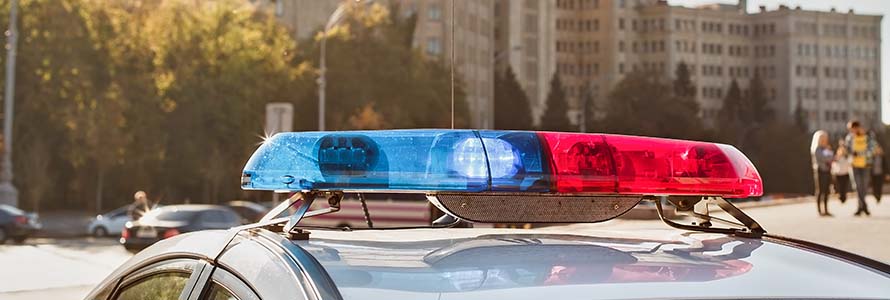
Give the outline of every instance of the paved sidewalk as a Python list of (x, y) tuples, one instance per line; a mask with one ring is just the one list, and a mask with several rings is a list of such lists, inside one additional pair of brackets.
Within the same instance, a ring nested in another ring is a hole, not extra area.
[[(868, 217), (853, 217), (857, 204), (854, 197), (842, 205), (836, 197), (829, 200), (829, 209), (834, 217), (819, 217), (814, 198), (797, 199), (783, 205), (742, 207), (742, 210), (756, 220), (770, 233), (811, 241), (890, 263), (890, 195), (885, 195), (882, 203), (878, 205), (871, 196), (867, 200), (872, 215)], [(617, 230), (630, 229), (663, 229), (667, 226), (659, 220), (633, 220), (619, 219), (597, 224), (583, 224), (567, 225), (574, 230), (588, 228)]]

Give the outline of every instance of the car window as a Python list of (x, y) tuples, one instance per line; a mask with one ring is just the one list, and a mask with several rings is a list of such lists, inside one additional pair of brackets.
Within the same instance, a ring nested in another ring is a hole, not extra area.
[(158, 220), (167, 221), (186, 221), (190, 220), (195, 216), (196, 212), (194, 211), (172, 210), (166, 210), (168, 211), (163, 211), (157, 214), (154, 218)]
[(219, 284), (213, 283), (210, 288), (209, 292), (205, 298), (207, 300), (236, 300), (239, 299), (230, 292)]
[(229, 211), (220, 211), (221, 214), (224, 221), (224, 222), (231, 223), (236, 223), (241, 221), (241, 216), (236, 213)]
[(147, 277), (123, 288), (115, 299), (120, 300), (177, 300), (184, 289), (189, 278), (189, 274), (178, 272), (171, 272), (169, 273), (163, 273)]
[(240, 217), (236, 213), (228, 211), (217, 210), (211, 210), (202, 212), (200, 217), (203, 222), (224, 223), (236, 223), (240, 221)]
[(128, 211), (128, 207), (126, 206), (114, 210), (108, 213), (107, 214), (108, 217), (113, 218), (121, 217), (126, 215)]
[(220, 223), (225, 222), (224, 217), (220, 211), (216, 210), (209, 210), (201, 213), (200, 216), (201, 221), (206, 222)]

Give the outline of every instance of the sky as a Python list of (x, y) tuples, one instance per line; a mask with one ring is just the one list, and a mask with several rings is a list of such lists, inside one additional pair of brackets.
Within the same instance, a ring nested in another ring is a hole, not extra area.
[[(856, 14), (885, 15), (882, 21), (881, 34), (882, 45), (881, 46), (881, 76), (882, 80), (881, 87), (881, 97), (883, 122), (886, 124), (890, 123), (890, 49), (884, 41), (890, 40), (890, 23), (887, 19), (890, 14), (890, 0), (769, 0), (748, 0), (748, 12), (757, 12), (762, 4), (769, 10), (776, 10), (781, 3), (790, 7), (801, 6), (802, 9), (809, 10), (817, 10), (828, 11), (832, 8), (836, 8), (840, 12), (846, 12), (852, 8)], [(737, 4), (737, 0), (669, 0), (670, 5), (679, 5), (691, 7), (704, 4), (718, 3)]]

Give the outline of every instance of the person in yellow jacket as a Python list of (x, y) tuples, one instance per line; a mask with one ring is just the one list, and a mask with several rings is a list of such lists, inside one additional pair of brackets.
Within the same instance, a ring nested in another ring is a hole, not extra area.
[(867, 134), (865, 130), (859, 122), (854, 120), (849, 122), (847, 127), (849, 132), (845, 139), (846, 148), (848, 151), (853, 170), (852, 174), (859, 202), (859, 206), (855, 215), (860, 216), (861, 214), (870, 215), (867, 205), (865, 201), (871, 175), (874, 152), (876, 145), (875, 138)]

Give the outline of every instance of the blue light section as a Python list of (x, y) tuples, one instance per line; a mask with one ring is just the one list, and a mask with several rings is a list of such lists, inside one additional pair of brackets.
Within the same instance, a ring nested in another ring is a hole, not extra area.
[(511, 191), (550, 192), (550, 185), (549, 166), (543, 154), (542, 146), (536, 133), (524, 131), (478, 131), (487, 152), (487, 156), (491, 170), (491, 191)]
[(264, 142), (247, 163), (242, 178), (242, 189), (254, 190), (394, 190), (417, 191), (462, 191), (473, 192), (489, 190), (487, 165), (482, 147), (474, 147), (473, 143), (479, 144), (479, 139), (473, 131), (463, 130), (393, 130), (385, 131), (318, 132), (280, 133)]

